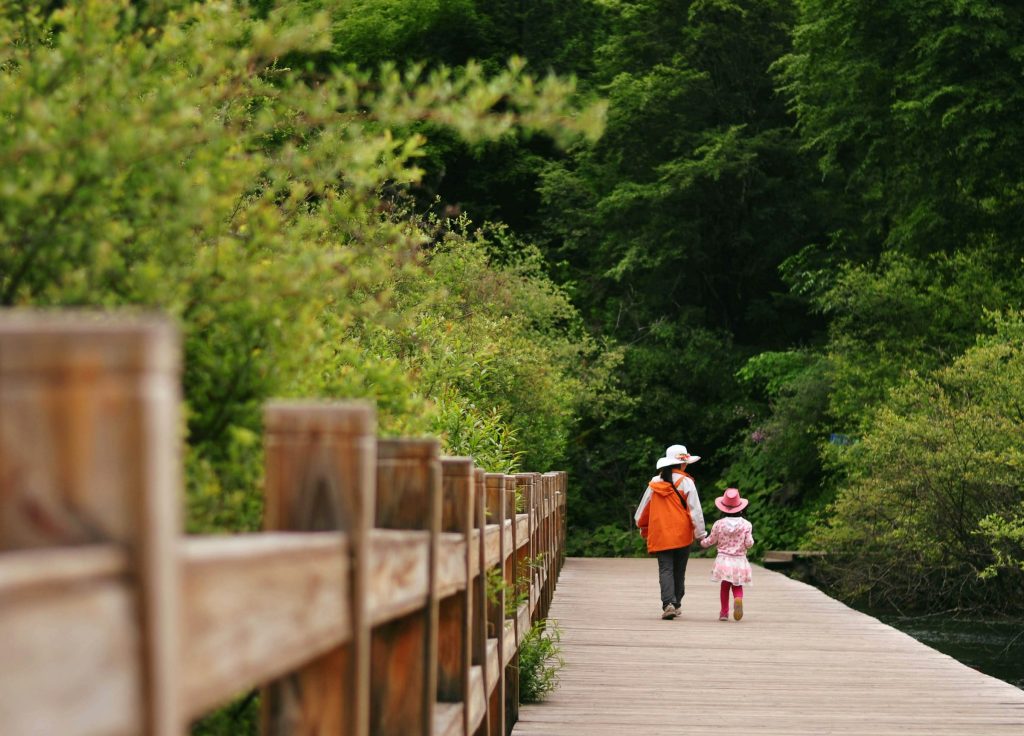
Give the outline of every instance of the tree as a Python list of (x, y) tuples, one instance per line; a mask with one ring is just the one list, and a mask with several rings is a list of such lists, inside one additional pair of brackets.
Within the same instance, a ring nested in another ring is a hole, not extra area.
[(788, 50), (793, 8), (790, 2), (693, 2), (684, 0), (609, 3), (614, 16), (606, 43), (598, 50), (596, 76), (610, 100), (606, 134), (592, 147), (579, 147), (567, 161), (550, 163), (540, 185), (547, 219), (546, 252), (561, 265), (557, 277), (569, 283), (591, 329), (627, 345), (622, 377), (625, 393), (637, 400), (610, 423), (590, 426), (578, 448), (578, 471), (587, 475), (588, 508), (597, 516), (628, 519), (638, 491), (659, 451), (670, 442), (685, 442), (709, 458), (701, 473), (713, 477), (729, 464), (722, 452), (743, 419), (737, 405), (744, 399), (733, 375), (752, 352), (791, 345), (816, 327), (800, 297), (789, 295), (777, 268), (815, 236), (814, 189), (783, 99), (776, 95), (769, 67)]

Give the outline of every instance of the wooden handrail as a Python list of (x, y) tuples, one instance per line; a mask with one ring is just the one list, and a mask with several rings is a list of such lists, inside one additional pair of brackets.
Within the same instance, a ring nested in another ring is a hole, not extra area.
[[(17, 312), (0, 314), (0, 627), (5, 644), (0, 663), (0, 718), (4, 735), (115, 733), (184, 735), (189, 722), (255, 687), (263, 687), (262, 733), (423, 734), (508, 734), (517, 715), (517, 654), (530, 623), (545, 617), (564, 554), (566, 474), (485, 474), (468, 458), (442, 458), (435, 440), (378, 440), (372, 406), (358, 403), (272, 402), (266, 410), (266, 532), (215, 537), (182, 535), (178, 510), (182, 504), (178, 338), (167, 322), (154, 318), (125, 320)], [(513, 613), (499, 594), (497, 604), (487, 604), (487, 571), (499, 570), (508, 591), (524, 593), (527, 600)], [(518, 568), (540, 556), (523, 591)]]

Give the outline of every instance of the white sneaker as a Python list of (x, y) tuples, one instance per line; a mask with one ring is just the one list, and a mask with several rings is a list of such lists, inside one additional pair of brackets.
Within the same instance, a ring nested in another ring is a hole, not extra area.
[(661, 618), (667, 620), (675, 618), (678, 614), (678, 610), (670, 603), (665, 604)]

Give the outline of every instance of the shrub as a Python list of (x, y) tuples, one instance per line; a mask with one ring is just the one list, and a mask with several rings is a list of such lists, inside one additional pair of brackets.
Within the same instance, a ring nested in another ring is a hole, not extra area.
[(519, 690), (521, 703), (535, 703), (541, 701), (558, 686), (558, 673), (565, 663), (560, 654), (560, 641), (561, 633), (556, 620), (542, 620), (533, 625), (522, 641), (519, 653)]
[(604, 524), (592, 530), (577, 527), (570, 529), (565, 547), (569, 556), (588, 557), (646, 557), (646, 541), (641, 537), (638, 528), (626, 529), (614, 524)]
[(956, 607), (1008, 611), (1024, 609), (1019, 593), (1024, 585), (1020, 529), (1024, 460), (1024, 317), (1017, 313), (994, 318), (995, 335), (984, 336), (948, 367), (923, 375), (914, 375), (893, 392), (873, 416), (861, 441), (845, 449), (840, 458), (849, 480), (812, 538), (830, 553), (826, 569), (840, 594), (876, 605), (917, 608)]

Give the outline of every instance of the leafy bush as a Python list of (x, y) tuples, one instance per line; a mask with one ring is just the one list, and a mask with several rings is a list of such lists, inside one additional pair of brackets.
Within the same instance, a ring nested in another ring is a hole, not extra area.
[(995, 334), (983, 337), (948, 367), (923, 375), (913, 375), (890, 395), (871, 420), (861, 441), (845, 449), (839, 459), (849, 480), (811, 538), (829, 552), (828, 570), (838, 590), (846, 596), (864, 599), (871, 604), (934, 609), (941, 606), (1012, 611), (1024, 610), (1020, 594), (1024, 580), (1020, 531), (1024, 462), (1024, 320), (1020, 313), (993, 318)]
[(751, 502), (748, 516), (755, 527), (758, 554), (770, 549), (795, 549), (801, 546), (815, 508), (822, 504), (823, 470), (820, 454), (829, 422), (827, 414), (830, 386), (825, 359), (810, 351), (764, 352), (749, 360), (736, 375), (757, 395), (746, 425), (725, 453), (734, 460), (721, 476), (720, 487), (738, 487)]
[(558, 673), (565, 663), (561, 656), (560, 643), (561, 633), (556, 620), (543, 620), (535, 623), (526, 634), (521, 644), (519, 652), (519, 690), (521, 703), (538, 703), (558, 686)]
[(567, 536), (566, 551), (569, 556), (590, 557), (646, 557), (646, 543), (636, 527), (628, 529), (612, 524), (604, 524), (592, 530), (578, 527), (570, 528)]
[(424, 176), (417, 164), (427, 142), (411, 129), (424, 119), (470, 141), (492, 140), (518, 127), (548, 132), (561, 143), (600, 130), (600, 106), (573, 106), (571, 82), (528, 79), (517, 60), (489, 77), (475, 64), (460, 70), (384, 67), (374, 72), (305, 63), (332, 49), (330, 20), (307, 3), (287, 3), (253, 15), (243, 3), (135, 3), (128, 0), (85, 0), (75, 3), (2, 5), (0, 13), (0, 305), (158, 309), (178, 319), (184, 335), (187, 456), (188, 529), (194, 531), (257, 529), (260, 517), (261, 406), (268, 397), (313, 396), (374, 399), (383, 433), (442, 433), (448, 451), (473, 451), (490, 470), (512, 470), (520, 460), (555, 463), (569, 433), (594, 350), (579, 339), (578, 321), (564, 297), (528, 258), (493, 268), (481, 237), (462, 229), (445, 232), (407, 211), (402, 192)]

